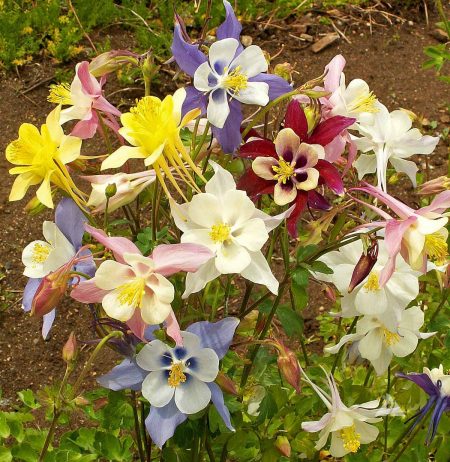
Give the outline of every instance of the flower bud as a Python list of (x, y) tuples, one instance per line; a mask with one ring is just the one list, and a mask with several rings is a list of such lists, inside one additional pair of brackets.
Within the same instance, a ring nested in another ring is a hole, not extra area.
[(310, 134), (315, 128), (320, 121), (321, 117), (321, 113), (320, 106), (314, 105), (307, 105), (303, 107), (304, 113), (307, 120), (308, 128), (308, 134)]
[[(34, 216), (38, 214), (47, 209), (47, 207), (41, 203), (39, 199), (35, 196), (28, 202), (24, 208), (25, 211), (32, 216)], [(58, 187), (52, 187), (51, 192), (52, 198), (54, 198), (57, 188)]]
[(377, 240), (373, 240), (371, 245), (368, 248), (366, 252), (362, 254), (354, 269), (348, 289), (348, 293), (351, 293), (357, 285), (363, 281), (370, 273), (377, 260), (378, 254), (378, 244)]
[(238, 395), (238, 391), (235, 382), (229, 377), (225, 374), (221, 372), (219, 372), (216, 378), (216, 382), (222, 390), (232, 395), (236, 396)]
[(74, 332), (71, 332), (68, 339), (63, 347), (62, 351), (62, 355), (63, 359), (66, 363), (68, 363), (76, 359), (77, 353), (77, 343), (76, 338)]
[(84, 397), (80, 395), (81, 396), (77, 396), (73, 401), (77, 406), (85, 406), (89, 404), (91, 402)]
[(107, 185), (105, 189), (105, 196), (108, 198), (110, 198), (116, 195), (117, 191), (117, 186), (115, 183), (111, 183)]
[(277, 349), (279, 353), (277, 360), (278, 367), (283, 376), (290, 385), (295, 389), (297, 393), (300, 393), (300, 367), (296, 356), (294, 352), (287, 348), (282, 342), (278, 340), (274, 340), (272, 343)]
[(279, 435), (281, 436), (278, 436), (275, 442), (275, 447), (281, 455), (282, 455), (289, 458), (291, 454), (291, 447), (288, 438), (285, 436)]
[(294, 70), (293, 66), (289, 63), (285, 62), (275, 65), (274, 70), (274, 74), (288, 81), (292, 81), (292, 74)]
[(142, 65), (142, 70), (143, 76), (145, 80), (151, 81), (158, 71), (159, 70), (159, 66), (155, 65), (152, 54), (148, 54), (144, 60), (143, 64)]
[(122, 66), (126, 64), (138, 64), (138, 55), (129, 51), (123, 50), (113, 50), (103, 53), (96, 57), (90, 62), (89, 67), (89, 71), (92, 75), (96, 77), (100, 77), (117, 70)]
[(418, 194), (423, 195), (433, 195), (450, 189), (450, 179), (446, 176), (441, 176), (423, 184), (418, 187)]
[(324, 285), (323, 291), (326, 297), (332, 302), (336, 302), (336, 298), (337, 299), (335, 290), (330, 286), (328, 285)]

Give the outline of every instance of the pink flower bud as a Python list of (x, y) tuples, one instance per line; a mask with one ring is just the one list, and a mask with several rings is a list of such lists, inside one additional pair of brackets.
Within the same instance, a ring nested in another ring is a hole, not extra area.
[(335, 290), (330, 286), (328, 285), (324, 285), (323, 291), (325, 295), (330, 301), (334, 303), (334, 301), (335, 303), (337, 298)]
[(216, 378), (216, 382), (222, 390), (226, 392), (235, 396), (239, 395), (238, 394), (238, 391), (236, 385), (232, 379), (225, 374), (221, 372), (219, 372)]
[(442, 176), (426, 182), (418, 187), (418, 194), (425, 195), (433, 195), (450, 189), (450, 179), (446, 176)]
[(94, 58), (89, 65), (89, 72), (96, 77), (101, 77), (109, 73), (114, 72), (124, 65), (129, 64), (138, 64), (139, 55), (125, 50), (110, 50), (112, 51), (105, 52)]
[(68, 339), (63, 347), (62, 352), (62, 356), (64, 361), (68, 363), (69, 362), (73, 361), (76, 357), (77, 353), (77, 343), (76, 338), (74, 332), (71, 332)]
[(300, 393), (300, 367), (296, 356), (294, 352), (287, 348), (282, 342), (278, 340), (271, 341), (272, 345), (276, 347), (279, 353), (277, 360), (278, 367), (281, 373), (287, 382), (295, 389), (297, 393)]
[(348, 289), (348, 293), (351, 293), (357, 285), (363, 281), (370, 273), (377, 260), (378, 254), (378, 244), (377, 240), (373, 240), (371, 245), (367, 250), (367, 252), (362, 254), (354, 269)]
[(288, 438), (285, 436), (280, 436), (282, 435), (278, 436), (275, 442), (275, 447), (281, 455), (285, 456), (286, 457), (290, 457), (291, 453), (291, 447)]

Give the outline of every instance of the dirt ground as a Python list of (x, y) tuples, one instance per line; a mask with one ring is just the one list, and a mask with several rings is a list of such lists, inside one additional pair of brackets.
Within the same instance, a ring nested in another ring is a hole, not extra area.
[[(358, 24), (346, 23), (338, 18), (332, 19), (350, 43), (343, 39), (318, 54), (313, 54), (309, 43), (298, 39), (301, 33), (308, 33), (317, 39), (322, 34), (332, 31), (330, 25), (323, 25), (316, 13), (287, 23), (248, 25), (244, 28), (244, 35), (253, 36), (253, 42), (274, 55), (284, 48), (275, 62), (289, 61), (299, 73), (294, 76), (297, 84), (322, 74), (324, 66), (338, 53), (342, 53), (348, 61), (345, 71), (348, 80), (358, 77), (367, 81), (375, 93), (390, 110), (401, 107), (409, 109), (439, 124), (434, 132), (442, 130), (449, 121), (445, 106), (448, 101), (448, 86), (436, 79), (433, 71), (424, 71), (421, 66), (424, 60), (423, 47), (438, 42), (431, 34), (437, 19), (431, 11), (428, 27), (422, 12), (403, 11), (404, 22), (392, 17), (393, 25), (373, 25), (371, 35), (369, 26), (363, 21)], [(49, 339), (45, 342), (40, 335), (40, 321), (22, 312), (20, 300), (26, 280), (22, 275), (21, 253), (24, 246), (32, 240), (41, 238), (42, 220), (52, 218), (50, 211), (33, 218), (22, 211), (26, 201), (18, 204), (7, 202), (13, 179), (8, 173), (9, 166), (3, 155), (0, 159), (0, 169), (3, 180), (0, 184), (0, 224), (2, 231), (0, 246), (0, 387), (3, 397), (0, 406), (11, 404), (18, 390), (26, 388), (36, 389), (62, 377), (63, 371), (61, 349), (70, 332), (75, 330), (80, 340), (93, 338), (89, 315), (85, 308), (69, 299), (60, 308)], [(6, 145), (16, 137), (20, 123), (27, 122), (41, 124), (52, 107), (46, 100), (49, 81), (24, 94), (23, 91), (52, 76), (55, 70), (50, 63), (36, 63), (20, 70), (18, 75), (12, 74), (3, 77), (0, 87), (0, 151), (4, 152)], [(431, 178), (446, 174), (447, 145), (441, 141), (436, 152), (429, 159), (429, 174)], [(303, 312), (307, 336), (311, 336), (317, 327), (316, 315), (324, 304), (322, 298), (312, 297), (309, 307)], [(392, 190), (402, 200), (414, 203), (413, 189), (409, 181), (403, 181)], [(109, 99), (113, 104), (128, 103), (142, 94), (138, 91), (117, 93)], [(109, 369), (115, 354), (107, 350), (94, 369), (94, 375)], [(124, 49), (128, 43), (132, 47), (132, 36), (113, 30), (111, 41)], [(163, 82), (164, 89), (174, 87), (168, 77)], [(106, 88), (107, 95), (119, 87)], [(424, 159), (417, 159), (423, 166)]]

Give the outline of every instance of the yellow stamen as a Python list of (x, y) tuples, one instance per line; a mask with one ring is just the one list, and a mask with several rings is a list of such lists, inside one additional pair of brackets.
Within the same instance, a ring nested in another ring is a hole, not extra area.
[(373, 292), (380, 290), (378, 274), (377, 272), (371, 272), (366, 283), (363, 287), (368, 291)]
[(214, 225), (213, 225), (209, 234), (210, 238), (216, 243), (222, 243), (225, 241), (229, 240), (231, 228), (227, 224), (221, 223), (220, 224)]
[(274, 179), (275, 179), (280, 183), (286, 184), (287, 180), (288, 180), (293, 176), (295, 171), (293, 166), (292, 165), (281, 158), (279, 158), (278, 162), (278, 166), (272, 166), (272, 170), (275, 172)]
[(348, 107), (349, 112), (357, 113), (366, 112), (373, 113), (377, 113), (378, 109), (376, 106), (377, 99), (372, 91), (367, 94), (364, 93), (362, 94), (354, 100), (352, 102)]
[(439, 263), (443, 264), (446, 260), (448, 253), (448, 248), (447, 243), (445, 239), (445, 235), (438, 232), (434, 232), (436, 233), (429, 234), (425, 236), (425, 249), (427, 253), (429, 258), (439, 264)]
[(400, 340), (400, 336), (398, 333), (394, 333), (385, 328), (383, 328), (383, 332), (385, 339), (385, 343), (389, 346), (391, 346), (399, 342)]
[(224, 80), (223, 84), (228, 90), (232, 90), (236, 95), (242, 90), (247, 88), (248, 84), (248, 77), (244, 74), (240, 72), (241, 66), (238, 66), (230, 72)]
[(128, 282), (121, 285), (116, 289), (119, 291), (119, 295), (117, 298), (118, 302), (122, 305), (128, 305), (137, 308), (141, 306), (143, 296), (145, 293), (145, 280), (142, 278), (135, 278), (132, 282)]
[(48, 101), (55, 104), (72, 105), (73, 103), (71, 98), (70, 89), (70, 84), (66, 83), (55, 85), (50, 85), (50, 92), (47, 98)]
[(184, 373), (183, 372), (183, 365), (180, 363), (173, 363), (169, 374), (168, 381), (169, 386), (174, 388), (179, 386), (181, 382), (182, 383), (186, 382), (186, 377)]
[(356, 434), (355, 425), (343, 428), (340, 432), (340, 435), (343, 441), (343, 445), (346, 450), (352, 453), (356, 453), (360, 447), (360, 439), (361, 435), (357, 433)]
[(42, 263), (46, 261), (50, 252), (51, 248), (48, 246), (43, 245), (39, 243), (36, 243), (33, 248), (32, 254), (32, 258), (31, 258), (34, 263)]

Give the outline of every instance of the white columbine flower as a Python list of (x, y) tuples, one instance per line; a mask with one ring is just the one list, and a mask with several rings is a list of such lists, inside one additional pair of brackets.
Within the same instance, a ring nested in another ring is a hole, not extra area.
[(43, 234), (46, 241), (40, 240), (33, 241), (23, 249), (22, 257), (22, 261), (25, 267), (24, 275), (30, 278), (42, 278), (54, 271), (69, 261), (76, 253), (75, 249), (55, 223), (48, 221), (44, 221), (43, 226)]
[(358, 405), (348, 407), (342, 402), (335, 382), (333, 377), (327, 374), (326, 375), (331, 395), (324, 391), (310, 380), (303, 371), (303, 376), (313, 388), (329, 410), (319, 421), (301, 423), (302, 429), (308, 432), (320, 432), (315, 448), (319, 451), (326, 443), (331, 433), (331, 445), (329, 450), (332, 456), (339, 458), (344, 456), (349, 453), (356, 453), (360, 448), (361, 444), (368, 444), (374, 441), (377, 437), (379, 433), (379, 429), (370, 424), (382, 421), (381, 416), (399, 413), (397, 408), (388, 409), (384, 407), (379, 407), (379, 400), (375, 400)]
[(377, 172), (378, 186), (385, 191), (387, 187), (386, 180), (386, 171), (389, 161), (397, 172), (403, 172), (410, 178), (414, 186), (416, 186), (416, 173), (418, 169), (415, 163), (406, 159), (415, 154), (429, 154), (433, 152), (439, 140), (439, 137), (423, 136), (417, 128), (411, 128), (412, 121), (405, 111), (397, 110), (390, 113), (384, 105), (377, 103), (378, 112), (374, 115), (373, 124), (356, 125), (361, 138), (352, 137), (359, 150), (365, 153), (373, 150), (373, 154), (361, 154), (354, 164), (360, 180), (367, 174)]
[(170, 347), (159, 340), (154, 340), (144, 346), (142, 350), (136, 356), (137, 363), (141, 368), (150, 372), (142, 383), (142, 393), (152, 406), (160, 408), (165, 406), (174, 400), (179, 411), (185, 414), (194, 414), (205, 408), (211, 400), (211, 391), (207, 384), (214, 381), (219, 371), (219, 357), (212, 348), (201, 348), (199, 336), (186, 332), (182, 332), (183, 346)]
[(176, 225), (183, 233), (181, 243), (192, 243), (204, 245), (214, 253), (214, 257), (204, 264), (194, 273), (188, 273), (186, 280), (186, 288), (183, 298), (203, 289), (207, 283), (222, 274), (238, 274), (255, 283), (266, 285), (274, 295), (278, 292), (278, 282), (273, 275), (269, 266), (261, 250), (268, 238), (268, 233), (282, 222), (284, 218), (290, 214), (291, 209), (279, 215), (272, 217), (257, 209), (245, 192), (237, 189), (232, 175), (214, 162), (210, 162), (216, 172), (205, 187), (205, 193), (196, 194), (190, 202), (182, 205), (171, 202), (171, 209)]
[(362, 241), (359, 240), (323, 256), (319, 259), (333, 270), (333, 274), (328, 275), (316, 272), (315, 277), (320, 280), (333, 283), (343, 297), (340, 299), (342, 312), (339, 314), (343, 317), (351, 317), (359, 315), (371, 315), (381, 314), (387, 310), (392, 310), (398, 314), (413, 300), (417, 297), (419, 290), (418, 273), (412, 270), (399, 254), (397, 258), (395, 271), (392, 276), (384, 286), (380, 287), (379, 276), (389, 257), (384, 241), (378, 240), (378, 257), (376, 263), (367, 277), (348, 294), (348, 289), (354, 269), (363, 251)]
[(358, 320), (356, 327), (356, 333), (343, 336), (338, 344), (332, 347), (325, 348), (325, 351), (334, 354), (338, 352), (342, 346), (348, 342), (358, 342), (358, 349), (361, 357), (370, 361), (378, 375), (384, 374), (387, 370), (393, 356), (400, 357), (405, 357), (414, 352), (417, 346), (419, 339), (426, 339), (436, 333), (421, 333), (420, 329), (424, 323), (424, 315), (419, 307), (412, 307), (401, 312), (399, 319), (393, 311), (388, 310), (378, 316), (367, 315)]
[(222, 129), (230, 112), (228, 98), (235, 99), (241, 103), (265, 106), (269, 100), (269, 85), (264, 82), (253, 82), (248, 80), (267, 70), (268, 64), (261, 49), (255, 45), (251, 45), (236, 55), (240, 42), (233, 38), (227, 38), (213, 43), (209, 50), (209, 60), (200, 65), (194, 73), (194, 87), (201, 92), (209, 93), (209, 101), (207, 109), (207, 117), (211, 124)]

